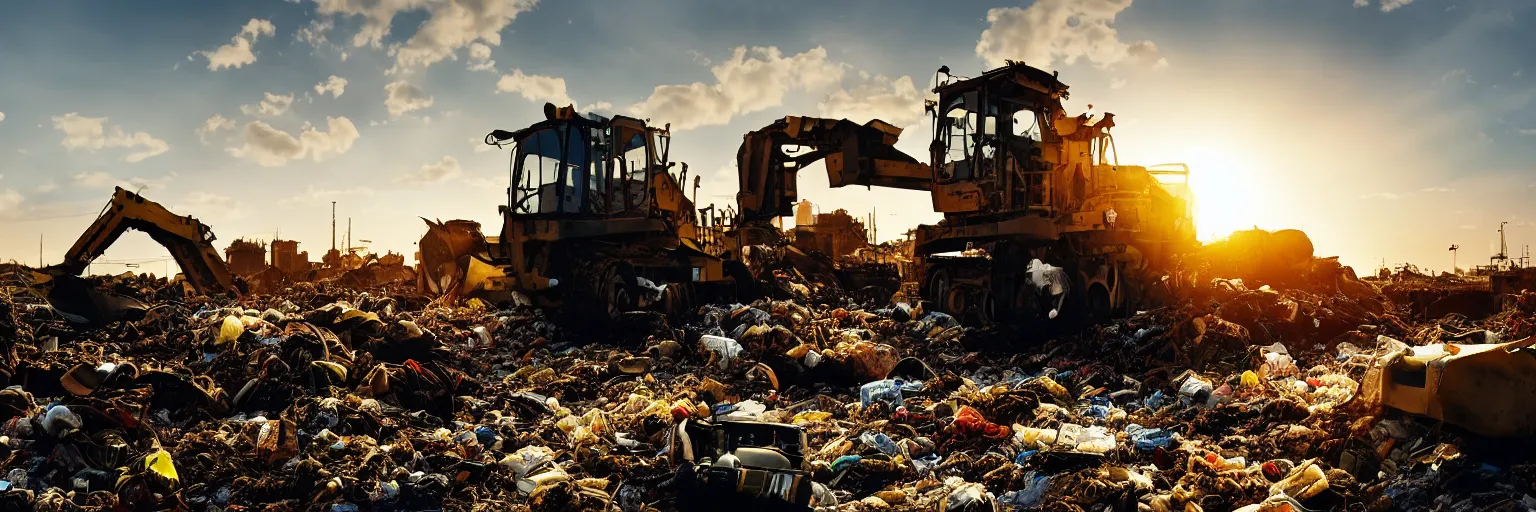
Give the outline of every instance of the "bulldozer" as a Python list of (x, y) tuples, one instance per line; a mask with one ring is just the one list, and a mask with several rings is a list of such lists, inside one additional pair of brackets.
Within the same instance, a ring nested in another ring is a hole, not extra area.
[(423, 291), (454, 299), (470, 297), (496, 301), (519, 298), (541, 308), (559, 308), (577, 317), (617, 318), (625, 312), (650, 309), (672, 314), (685, 312), (706, 301), (733, 298), (750, 279), (743, 264), (706, 252), (700, 244), (693, 202), (687, 198), (681, 185), (686, 179), (686, 163), (680, 175), (672, 173), (669, 127), (650, 127), (642, 120), (624, 116), (604, 117), (546, 103), (545, 120), (515, 131), (495, 130), (486, 136), (486, 144), (512, 147), (506, 204), (498, 208), (504, 223), (497, 236), (485, 236), (476, 221), (427, 222), (428, 230), (420, 242), (421, 271), (418, 280)]
[(1056, 316), (1060, 308), (1102, 318), (1138, 302), (1156, 272), (1169, 266), (1178, 253), (1195, 250), (1194, 199), (1187, 186), (1189, 167), (1179, 164), (1148, 167), (1119, 164), (1111, 134), (1114, 114), (1068, 116), (1061, 103), (1069, 88), (1054, 74), (1021, 63), (1012, 63), (974, 77), (957, 77), (941, 66), (935, 77), (934, 99), (925, 103), (934, 134), (926, 164), (894, 148), (902, 130), (878, 119), (861, 125), (851, 121), (790, 116), (746, 135), (738, 153), (738, 215), (730, 245), (743, 247), (776, 243), (772, 219), (794, 214), (797, 173), (810, 163), (823, 159), (831, 188), (853, 185), (930, 191), (934, 210), (945, 215), (939, 224), (918, 226), (913, 241), (914, 272), (909, 275), (931, 308), (983, 322)]

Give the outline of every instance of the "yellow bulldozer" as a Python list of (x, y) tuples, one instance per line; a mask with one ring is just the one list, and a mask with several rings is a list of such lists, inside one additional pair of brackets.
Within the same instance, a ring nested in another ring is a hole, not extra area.
[(506, 204), (499, 208), (504, 223), (497, 236), (485, 236), (476, 221), (427, 222), (428, 231), (419, 243), (421, 270), (418, 281), (423, 291), (452, 299), (472, 297), (498, 301), (520, 297), (539, 307), (559, 308), (578, 316), (595, 315), (614, 318), (627, 311), (647, 309), (679, 314), (705, 301), (736, 297), (738, 288), (752, 286), (743, 265), (706, 252), (700, 243), (693, 202), (685, 196), (686, 163), (677, 175), (669, 158), (670, 131), (627, 116), (604, 117), (546, 104), (546, 120), (515, 131), (495, 130), (486, 137), (486, 144), (511, 147), (510, 180)]
[(933, 210), (945, 214), (941, 223), (917, 227), (913, 244), (917, 287), (936, 309), (984, 322), (1014, 317), (1054, 316), (1067, 299), (1075, 304), (1070, 310), (1102, 317), (1135, 304), (1155, 271), (1167, 267), (1175, 254), (1197, 248), (1186, 165), (1145, 167), (1119, 164), (1110, 133), (1114, 116), (1068, 115), (1062, 106), (1068, 87), (1053, 74), (1017, 62), (973, 77), (956, 77), (944, 66), (936, 76), (935, 99), (926, 103), (934, 134), (926, 163), (893, 148), (902, 130), (877, 119), (861, 125), (848, 120), (788, 117), (746, 135), (737, 157), (740, 188), (734, 244), (745, 246), (773, 243), (778, 233), (769, 226), (773, 218), (792, 215), (797, 196), (795, 175), (808, 164), (823, 159), (831, 188), (855, 185), (931, 191)]

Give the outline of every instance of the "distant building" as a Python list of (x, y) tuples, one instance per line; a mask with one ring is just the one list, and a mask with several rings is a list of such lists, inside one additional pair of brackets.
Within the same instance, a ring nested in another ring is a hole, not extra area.
[(266, 246), (261, 243), (236, 238), (225, 251), (225, 258), (231, 272), (239, 276), (250, 276), (263, 271), (267, 267), (266, 260)]

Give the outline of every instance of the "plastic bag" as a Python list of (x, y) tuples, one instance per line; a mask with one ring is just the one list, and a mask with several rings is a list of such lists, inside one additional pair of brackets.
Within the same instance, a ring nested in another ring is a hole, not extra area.
[(700, 339), (701, 345), (707, 350), (719, 356), (717, 363), (719, 368), (723, 370), (727, 369), (731, 364), (744, 350), (742, 346), (734, 339), (719, 336), (709, 335), (703, 335)]

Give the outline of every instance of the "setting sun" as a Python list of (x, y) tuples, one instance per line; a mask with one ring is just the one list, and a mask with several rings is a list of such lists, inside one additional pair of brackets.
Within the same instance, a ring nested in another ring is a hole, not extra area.
[(1196, 214), (1198, 237), (1201, 241), (1209, 241), (1223, 237), (1236, 230), (1247, 228), (1259, 223), (1255, 202), (1256, 191), (1251, 169), (1243, 160), (1232, 155), (1226, 147), (1199, 147), (1191, 149), (1186, 161), (1191, 169), (1189, 184), (1198, 199)]

